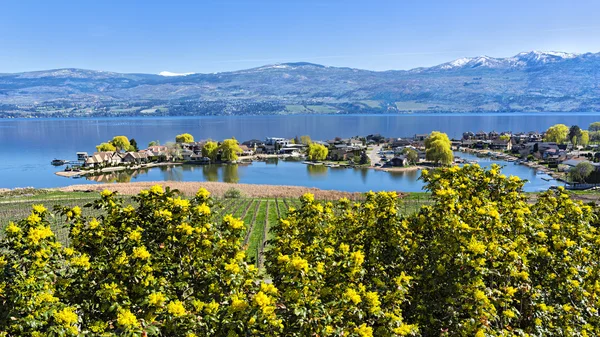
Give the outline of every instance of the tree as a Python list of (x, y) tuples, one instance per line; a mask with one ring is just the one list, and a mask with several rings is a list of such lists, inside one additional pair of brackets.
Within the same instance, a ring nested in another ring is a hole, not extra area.
[(511, 137), (511, 135), (507, 134), (503, 134), (505, 135), (501, 135), (499, 138), (500, 140), (505, 141), (510, 141)]
[(595, 169), (595, 167), (590, 163), (586, 161), (578, 163), (575, 167), (574, 167), (569, 170), (569, 177), (571, 181), (580, 183), (584, 183), (585, 181)]
[(183, 133), (185, 134), (180, 134), (176, 136), (176, 143), (190, 143), (194, 142), (194, 138), (191, 134), (187, 133)]
[(425, 140), (426, 155), (426, 159), (432, 161), (437, 165), (441, 164), (444, 165), (450, 165), (453, 161), (454, 157), (451, 148), (451, 143), (447, 135), (447, 134), (435, 131), (433, 131)]
[(546, 142), (550, 142), (563, 143), (567, 141), (569, 134), (570, 130), (566, 125), (562, 124), (557, 124), (547, 129), (544, 139)]
[(139, 148), (137, 143), (135, 139), (131, 138), (129, 141), (132, 148), (132, 151), (136, 151), (135, 152), (139, 151)]
[(575, 125), (574, 125), (569, 128), (569, 133), (568, 138), (572, 140), (573, 138), (577, 139), (580, 137), (581, 133), (581, 129), (579, 126)]
[(149, 142), (148, 147), (156, 146), (160, 146), (160, 141), (158, 140), (153, 141)]
[(213, 162), (217, 159), (217, 155), (218, 153), (219, 147), (217, 143), (212, 141), (207, 141), (204, 145), (202, 149), (202, 156), (208, 158)]
[(115, 136), (110, 142), (116, 149), (118, 151), (125, 150), (129, 148), (130, 144), (129, 139), (125, 136)]
[(222, 142), (220, 146), (221, 154), (221, 160), (227, 162), (236, 161), (239, 153), (243, 152), (235, 138), (226, 139)]
[(311, 137), (308, 135), (304, 135), (300, 137), (300, 140), (301, 144), (308, 145), (312, 143)]
[(321, 161), (326, 159), (328, 154), (328, 148), (323, 145), (314, 143), (311, 143), (308, 148), (308, 159), (311, 161)]
[(600, 122), (595, 122), (591, 123), (588, 129), (590, 131), (600, 131)]
[(589, 143), (590, 140), (589, 131), (585, 130), (582, 130), (578, 140), (578, 144), (584, 147), (587, 147)]
[(116, 151), (116, 147), (112, 144), (107, 142), (103, 143), (99, 144), (101, 145), (96, 146), (97, 151), (100, 152), (104, 152), (106, 151), (111, 152)]
[(404, 148), (402, 152), (406, 157), (409, 163), (414, 164), (416, 164), (417, 163), (419, 159), (418, 153), (416, 150), (406, 147), (408, 148)]

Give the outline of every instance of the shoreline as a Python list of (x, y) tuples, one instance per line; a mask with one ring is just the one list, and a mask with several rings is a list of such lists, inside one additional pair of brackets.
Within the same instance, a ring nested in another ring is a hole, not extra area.
[(193, 182), (156, 181), (152, 182), (139, 182), (119, 183), (97, 184), (81, 184), (49, 189), (50, 190), (65, 192), (100, 192), (105, 189), (117, 192), (124, 195), (133, 195), (138, 193), (142, 190), (147, 189), (155, 185), (159, 185), (179, 190), (184, 195), (193, 195), (201, 188), (206, 188), (213, 196), (222, 197), (226, 191), (232, 188), (240, 190), (244, 197), (280, 198), (299, 197), (306, 193), (311, 193), (315, 195), (315, 198), (325, 200), (336, 200), (343, 197), (355, 200), (362, 197), (365, 192), (347, 192), (335, 190), (325, 190), (313, 187), (308, 187), (281, 185), (267, 185), (214, 182)]
[(138, 170), (142, 169), (158, 167), (163, 166), (174, 166), (183, 165), (183, 163), (173, 162), (164, 162), (162, 163), (151, 163), (142, 165), (132, 166), (121, 166), (107, 167), (100, 169), (96, 170), (74, 171), (59, 171), (55, 172), (55, 176), (56, 175), (69, 178), (77, 176), (92, 176), (98, 173), (116, 172), (120, 171), (131, 170)]

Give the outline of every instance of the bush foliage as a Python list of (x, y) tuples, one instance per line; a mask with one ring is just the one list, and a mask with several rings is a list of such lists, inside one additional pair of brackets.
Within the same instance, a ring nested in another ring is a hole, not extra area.
[(192, 200), (183, 199), (175, 192), (156, 186), (135, 196), (135, 208), (107, 190), (90, 206), (103, 211), (98, 218), (83, 217), (80, 207), (55, 209), (68, 219), (70, 246), (65, 248), (56, 241), (47, 221), (54, 215), (38, 204), (27, 218), (9, 225), (0, 243), (0, 336), (404, 336), (595, 336), (600, 334), (600, 321), (597, 308), (600, 291), (598, 212), (593, 206), (574, 201), (561, 189), (541, 193), (535, 203), (529, 203), (522, 191), (524, 180), (502, 175), (498, 166), (485, 170), (476, 165), (424, 171), (422, 177), (435, 202), (408, 216), (399, 213), (396, 193), (367, 193), (362, 203), (343, 199), (323, 204), (309, 194), (301, 197), (301, 206), (272, 228), (273, 237), (266, 252), (266, 275), (247, 263), (242, 243), (246, 228), (242, 221), (229, 215), (218, 217), (208, 192), (201, 189)]

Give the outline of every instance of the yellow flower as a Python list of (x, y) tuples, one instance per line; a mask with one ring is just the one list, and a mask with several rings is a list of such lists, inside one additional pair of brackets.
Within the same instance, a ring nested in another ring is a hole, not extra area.
[(137, 229), (131, 232), (128, 236), (129, 239), (133, 241), (138, 241), (141, 239), (142, 235), (142, 229), (138, 227)]
[(271, 304), (271, 298), (261, 291), (260, 291), (254, 296), (254, 300), (259, 307), (263, 307), (267, 306)]
[(70, 307), (66, 307), (61, 310), (55, 313), (54, 312), (54, 317), (57, 322), (67, 328), (76, 323), (77, 323), (78, 319), (78, 315), (74, 312), (76, 308)]
[(112, 195), (114, 193), (109, 190), (106, 189), (104, 190), (100, 193), (102, 197), (108, 197)]
[(46, 226), (44, 226), (40, 227), (30, 228), (28, 234), (28, 239), (34, 244), (38, 244), (42, 240), (50, 237), (53, 236), (53, 232), (51, 231), (50, 227)]
[(476, 254), (483, 254), (485, 251), (486, 247), (483, 243), (476, 240), (473, 237), (468, 246), (468, 249), (472, 252)]
[(39, 214), (41, 214), (47, 211), (47, 210), (43, 205), (39, 204), (34, 204), (32, 207), (33, 211)]
[(200, 200), (205, 200), (209, 198), (210, 196), (210, 192), (203, 188), (200, 188), (196, 194), (196, 197), (202, 199)]
[(246, 226), (244, 226), (244, 222), (239, 219), (234, 217), (230, 214), (224, 215), (223, 222), (228, 224), (232, 229), (242, 229)]
[(278, 290), (273, 284), (269, 283), (263, 283), (265, 282), (261, 283), (260, 290), (268, 294), (274, 295), (278, 293)]
[(370, 308), (369, 310), (372, 314), (380, 310), (380, 307), (381, 303), (379, 299), (378, 294), (375, 292), (367, 292), (365, 295), (365, 299)]
[(358, 251), (351, 253), (351, 258), (353, 261), (355, 265), (362, 265), (362, 264), (364, 261), (364, 255), (361, 251)]
[(415, 325), (403, 324), (398, 327), (394, 329), (394, 333), (399, 335), (401, 336), (405, 336), (411, 334), (415, 329)]
[(80, 267), (85, 270), (89, 269), (91, 265), (89, 261), (89, 256), (85, 255), (87, 254), (83, 254), (80, 256), (71, 258), (70, 261), (71, 264), (75, 266)]
[(166, 296), (163, 294), (159, 292), (155, 293), (151, 293), (148, 297), (148, 301), (150, 305), (157, 306), (161, 306), (166, 300)]
[(503, 315), (509, 318), (515, 318), (516, 316), (516, 315), (512, 310), (508, 309), (503, 312)]
[(21, 230), (22, 229), (13, 222), (9, 222), (9, 224), (6, 228), (6, 232), (10, 234), (15, 234), (20, 232)]
[(306, 203), (310, 203), (314, 202), (314, 195), (310, 193), (306, 193), (301, 197), (301, 201), (305, 202)]
[(364, 337), (372, 337), (373, 335), (373, 333), (372, 328), (367, 326), (366, 323), (364, 323), (358, 327), (354, 328), (354, 332), (358, 334), (359, 336)]
[(208, 215), (212, 214), (210, 208), (204, 203), (195, 207), (194, 206), (194, 210), (197, 214), (202, 215)]
[(248, 305), (244, 300), (238, 299), (240, 298), (236, 295), (234, 295), (232, 296), (231, 305), (231, 309), (234, 311), (240, 311), (245, 310)]
[(157, 184), (158, 185), (155, 185), (150, 188), (150, 192), (154, 194), (161, 195), (164, 193), (162, 186)]
[(82, 212), (80, 207), (78, 206), (76, 206), (72, 208), (72, 211), (75, 216), (80, 216)]
[(345, 291), (344, 296), (344, 298), (347, 300), (352, 301), (355, 305), (361, 302), (361, 298), (360, 295), (353, 289), (349, 288)]
[(342, 244), (344, 243), (340, 244), (339, 248), (342, 253), (347, 254), (349, 251), (349, 246), (346, 244)]
[(117, 316), (117, 324), (128, 329), (135, 328), (139, 328), (140, 324), (135, 315), (130, 312), (129, 310), (125, 309), (120, 309)]
[(41, 217), (36, 213), (33, 213), (33, 212), (27, 217), (27, 221), (30, 225), (34, 225), (40, 222), (41, 221)]
[(167, 307), (167, 311), (171, 314), (176, 317), (184, 316), (186, 314), (186, 310), (182, 302), (178, 300), (177, 301), (173, 301), (168, 304)]
[(150, 258), (151, 255), (144, 246), (139, 246), (141, 247), (135, 247), (133, 250), (133, 254), (131, 255), (135, 258), (141, 259), (144, 260)]
[(308, 261), (305, 260), (300, 257), (293, 257), (290, 262), (290, 265), (295, 269), (299, 271), (309, 272), (308, 271)]
[(225, 264), (225, 270), (230, 272), (234, 274), (236, 274), (240, 273), (241, 270), (239, 266), (236, 261), (234, 261), (228, 264)]

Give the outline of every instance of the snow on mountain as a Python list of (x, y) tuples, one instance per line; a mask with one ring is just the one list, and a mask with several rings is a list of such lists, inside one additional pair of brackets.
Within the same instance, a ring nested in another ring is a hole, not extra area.
[(487, 56), (469, 57), (465, 57), (433, 67), (415, 69), (419, 72), (426, 71), (456, 70), (481, 67), (486, 68), (490, 68), (507, 69), (541, 65), (548, 63), (557, 62), (575, 58), (580, 54), (550, 51), (535, 51), (523, 52), (511, 57), (501, 58), (496, 58)]
[(182, 76), (186, 76), (196, 74), (192, 72), (184, 73), (178, 73), (166, 71), (163, 71), (158, 74), (161, 76), (169, 77)]

